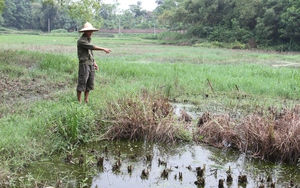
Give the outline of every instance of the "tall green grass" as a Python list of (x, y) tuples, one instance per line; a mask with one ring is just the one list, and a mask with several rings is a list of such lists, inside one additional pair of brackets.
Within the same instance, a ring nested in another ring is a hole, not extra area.
[(102, 72), (117, 79), (123, 80), (125, 86), (127, 81), (136, 90), (144, 86), (147, 88), (155, 89), (166, 88), (164, 87), (172, 88), (171, 97), (175, 97), (181, 95), (203, 95), (212, 91), (208, 83), (208, 79), (211, 82), (213, 91), (220, 94), (225, 93), (237, 92), (237, 88), (241, 92), (254, 96), (261, 96), (278, 98), (296, 99), (300, 97), (299, 91), (300, 87), (300, 80), (299, 69), (287, 68), (274, 68), (266, 65), (248, 64), (227, 64), (221, 65), (201, 64), (175, 63), (146, 63), (132, 62), (128, 63), (120, 61), (113, 60), (101, 63)]

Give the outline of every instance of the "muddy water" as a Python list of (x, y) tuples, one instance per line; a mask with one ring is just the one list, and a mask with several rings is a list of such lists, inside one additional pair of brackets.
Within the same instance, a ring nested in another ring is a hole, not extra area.
[[(178, 143), (174, 145), (159, 143), (140, 142), (118, 141), (100, 141), (102, 142), (92, 143), (75, 150), (70, 149), (45, 161), (41, 161), (32, 165), (28, 168), (28, 172), (23, 178), (39, 177), (42, 181), (43, 186), (54, 186), (56, 181), (61, 180), (62, 184), (59, 187), (76, 188), (86, 187), (91, 188), (130, 188), (137, 187), (141, 188), (146, 187), (198, 187), (213, 188), (218, 187), (218, 183), (220, 179), (225, 179), (224, 187), (231, 188), (243, 187), (244, 188), (256, 188), (263, 184), (266, 187), (270, 187), (271, 182), (267, 182), (267, 178), (270, 177), (277, 187), (289, 187), (291, 179), (295, 185), (300, 185), (300, 174), (296, 165), (292, 166), (281, 164), (275, 164), (247, 157), (247, 156), (231, 149), (218, 149), (205, 145), (200, 145), (188, 143)], [(179, 115), (180, 109), (184, 109), (191, 115), (193, 119), (199, 117), (198, 109), (191, 110), (195, 106), (188, 106), (179, 104), (175, 104), (175, 113)], [(203, 178), (205, 181), (205, 186), (198, 186), (194, 184), (197, 179), (197, 167), (205, 167)], [(226, 184), (227, 172), (230, 167), (233, 180), (231, 184)], [(238, 181), (238, 176), (245, 175), (247, 178), (247, 183), (241, 185)], [(98, 167), (96, 157), (104, 157), (103, 167)], [(150, 173), (145, 177), (141, 176), (143, 169)], [(67, 155), (72, 153), (72, 157), (70, 161), (66, 161)], [(115, 164), (119, 160), (121, 164), (119, 168), (115, 168)], [(168, 172), (168, 176), (162, 177), (162, 171)], [(128, 166), (132, 166), (132, 171), (128, 173)], [(178, 178), (180, 173), (182, 173), (182, 179)], [(83, 155), (83, 164), (79, 164), (82, 158)], [(152, 159), (147, 161), (147, 157)]]
[[(294, 180), (295, 184), (299, 184), (300, 178), (296, 167), (269, 163), (248, 158), (244, 155), (232, 150), (222, 150), (203, 145), (199, 145), (183, 143), (173, 145), (169, 145), (156, 143), (138, 142), (116, 141), (114, 142), (104, 142), (94, 143), (84, 147), (77, 151), (74, 151), (71, 163), (65, 163), (66, 154), (36, 164), (31, 166), (29, 170), (32, 176), (38, 176), (45, 180), (44, 185), (53, 185), (58, 179), (62, 181), (62, 187), (73, 187), (110, 188), (157, 187), (201, 187), (194, 184), (197, 179), (196, 167), (201, 167), (206, 166), (204, 171), (205, 187), (218, 187), (218, 183), (219, 179), (226, 179), (227, 175), (226, 171), (231, 168), (233, 180), (232, 184), (228, 184), (224, 183), (224, 187), (230, 187), (234, 188), (239, 187), (249, 188), (258, 187), (260, 179), (264, 179), (265, 188), (268, 184), (266, 180), (269, 175), (278, 187), (288, 187), (291, 178)], [(238, 184), (238, 175), (246, 175), (248, 180), (248, 184)], [(96, 166), (96, 156), (104, 157), (103, 168)], [(120, 158), (121, 165), (119, 169), (115, 170), (112, 168)], [(148, 177), (141, 178), (142, 171), (146, 168), (149, 173)], [(79, 165), (80, 156), (82, 153), (84, 157), (84, 164)], [(165, 168), (168, 173), (168, 177), (160, 177)], [(132, 165), (133, 169), (131, 173), (128, 172), (128, 165)], [(167, 165), (160, 165), (159, 160), (165, 162)], [(182, 173), (182, 180), (179, 179), (179, 173)], [(147, 160), (147, 156), (151, 156), (151, 160)], [(104, 151), (107, 146), (107, 152)]]
[[(228, 184), (224, 183), (224, 187), (258, 187), (259, 178), (267, 179), (267, 176), (271, 176), (277, 187), (287, 185), (289, 181), (289, 175), (299, 180), (295, 169), (280, 165), (273, 165), (254, 160), (249, 159), (244, 155), (232, 151), (220, 150), (202, 145), (195, 145), (179, 144), (174, 146), (170, 145), (148, 144), (144, 144), (139, 146), (130, 144), (126, 145), (119, 143), (117, 147), (122, 149), (121, 159), (122, 165), (119, 172), (113, 172), (112, 167), (114, 160), (112, 160), (113, 156), (106, 158), (104, 171), (100, 172), (93, 178), (91, 187), (121, 187), (125, 188), (136, 187), (197, 187), (194, 183), (197, 179), (196, 167), (201, 167), (206, 166), (204, 175), (205, 183), (205, 187), (218, 187), (218, 183), (219, 179), (226, 179), (227, 175), (226, 171), (231, 168), (233, 180), (232, 184)], [(248, 183), (243, 185), (238, 185), (238, 175), (247, 175)], [(128, 159), (127, 155), (131, 155), (138, 150), (142, 151), (135, 160)], [(149, 177), (145, 179), (141, 179), (141, 173), (143, 169), (149, 169)], [(167, 178), (161, 177), (162, 171), (167, 168), (169, 173)], [(149, 153), (153, 155), (151, 162), (147, 162), (145, 154)], [(126, 169), (128, 165), (133, 165), (134, 169), (131, 175)], [(159, 159), (167, 163), (166, 167), (164, 165), (159, 165)], [(180, 171), (182, 174), (182, 180), (178, 179)]]

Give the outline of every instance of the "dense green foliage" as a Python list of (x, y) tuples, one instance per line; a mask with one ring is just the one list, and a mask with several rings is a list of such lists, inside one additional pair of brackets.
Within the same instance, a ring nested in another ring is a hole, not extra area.
[(299, 26), (300, 24), (300, 3), (296, 0), (237, 0), (225, 0), (221, 1), (217, 0), (162, 0), (162, 5), (157, 8), (162, 13), (159, 17), (160, 22), (168, 25), (172, 29), (187, 29), (189, 37), (197, 37), (209, 40), (209, 41), (230, 42), (238, 41), (244, 43), (249, 43), (250, 47), (258, 44), (267, 46), (268, 45), (278, 45), (277, 50), (299, 50), (300, 48), (298, 42), (300, 38)]
[[(31, 0), (33, 1), (25, 0), (5, 0), (5, 5), (6, 5), (0, 20), (0, 26), (24, 30), (25, 29), (29, 29), (40, 30), (44, 32), (59, 29), (63, 29), (72, 31), (77, 30), (78, 25), (82, 26), (83, 23), (87, 21), (92, 22), (94, 27), (113, 28), (118, 28), (120, 26), (127, 29), (132, 28), (153, 28), (155, 20), (153, 15), (145, 10), (142, 9), (140, 1), (135, 5), (131, 5), (129, 10), (124, 10), (121, 14), (118, 10), (117, 4), (107, 4), (101, 3), (100, 5), (98, 0), (88, 0), (76, 1), (76, 2), (68, 0)], [(0, 10), (2, 8), (0, 0)]]
[(5, 1), (4, 0), (0, 0), (0, 15), (5, 7)]
[[(0, 22), (0, 26), (19, 29), (31, 29), (45, 31), (63, 29), (72, 31), (77, 30), (78, 26), (87, 21), (93, 22), (94, 26), (111, 29), (123, 28), (125, 29), (140, 28), (144, 29), (149, 28), (166, 28), (172, 30), (186, 30), (185, 41), (189, 38), (194, 38), (213, 42), (215, 41), (227, 43), (231, 43), (238, 42), (246, 45), (247, 48), (264, 47), (272, 46), (273, 50), (284, 51), (300, 50), (300, 46), (298, 42), (300, 39), (300, 3), (296, 0), (221, 0), (157, 0), (157, 8), (151, 12), (142, 9), (142, 2), (138, 1), (136, 5), (131, 5), (129, 9), (120, 11), (118, 8), (118, 1), (114, 4), (107, 4), (103, 3), (99, 4), (98, 0), (82, 0), (75, 3), (69, 0), (45, 0), (41, 1), (17, 0), (5, 0), (5, 5), (0, 3), (0, 9), (5, 7)], [(193, 43), (200, 42), (195, 39)]]

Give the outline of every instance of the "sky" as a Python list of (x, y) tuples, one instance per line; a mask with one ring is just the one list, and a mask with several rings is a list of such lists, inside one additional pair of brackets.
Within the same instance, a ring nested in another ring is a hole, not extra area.
[[(136, 5), (138, 1), (141, 1), (142, 3), (142, 8), (149, 11), (153, 11), (157, 6), (157, 3), (156, 5), (155, 0), (118, 0), (118, 1), (120, 4), (119, 8), (125, 10), (125, 9), (129, 9), (129, 5), (135, 4)], [(103, 0), (103, 2), (109, 4), (107, 3), (112, 4), (116, 1), (112, 0)]]

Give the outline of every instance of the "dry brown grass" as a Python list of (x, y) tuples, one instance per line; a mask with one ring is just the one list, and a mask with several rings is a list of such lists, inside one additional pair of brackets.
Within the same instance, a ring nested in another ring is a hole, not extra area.
[(175, 126), (178, 122), (175, 117), (173, 112), (173, 108), (168, 99), (159, 94), (150, 95), (148, 92), (144, 91), (140, 96), (136, 97), (131, 97), (119, 99), (118, 101), (108, 103), (108, 107), (107, 114), (109, 118), (113, 123), (109, 130), (107, 131), (106, 136), (107, 138), (112, 139), (146, 140), (150, 141), (167, 142), (174, 142), (177, 140), (176, 135), (179, 135), (180, 130), (179, 126)]
[(0, 187), (3, 188), (9, 187), (9, 181), (10, 175), (9, 177), (9, 172), (5, 171), (4, 169), (0, 168)]
[(234, 119), (227, 115), (220, 115), (216, 116), (212, 115), (208, 112), (204, 113), (202, 117), (199, 118), (195, 129), (191, 129), (191, 123), (186, 112), (182, 112), (180, 117), (176, 116), (173, 108), (168, 99), (159, 94), (150, 94), (145, 91), (140, 95), (134, 97), (130, 96), (108, 103), (107, 116), (112, 123), (104, 136), (109, 139), (145, 140), (159, 142), (175, 142), (181, 138), (177, 136), (182, 134), (182, 131), (193, 131), (193, 140), (200, 141), (220, 148), (225, 147), (235, 148), (254, 157), (276, 162), (285, 162), (291, 164), (296, 164), (300, 155), (300, 106), (296, 106), (291, 109), (281, 109), (271, 108), (267, 109), (261, 108), (256, 110), (255, 112), (240, 119)]
[[(223, 147), (227, 147), (229, 143), (232, 147), (238, 147), (239, 141), (238, 135), (237, 134), (234, 130), (236, 126), (235, 122), (227, 115), (211, 116), (210, 114), (208, 118), (209, 113), (205, 112), (203, 116), (199, 118), (197, 125), (198, 127), (195, 132), (193, 137), (196, 141), (200, 140), (205, 143), (212, 145), (219, 148)], [(205, 119), (204, 123), (202, 123), (204, 118)]]
[(300, 155), (300, 118), (299, 114), (300, 110), (300, 106), (296, 106), (291, 109), (282, 109), (270, 108), (266, 110), (262, 109), (257, 110), (256, 112), (247, 116), (240, 120), (232, 119), (228, 116), (211, 116), (208, 121), (201, 125), (199, 125), (194, 134), (194, 140), (199, 140), (217, 147), (234, 147), (255, 157), (257, 157), (271, 161), (275, 161), (284, 162), (292, 164), (296, 164)]

